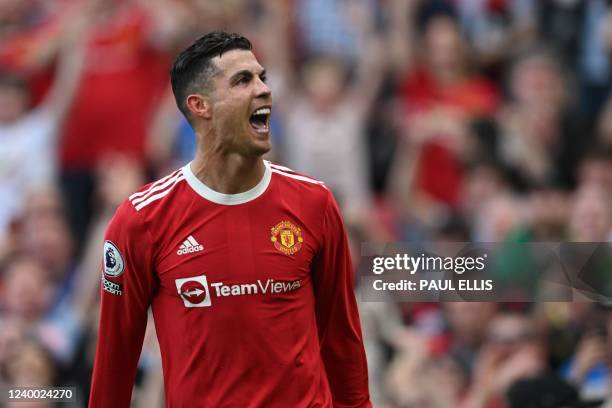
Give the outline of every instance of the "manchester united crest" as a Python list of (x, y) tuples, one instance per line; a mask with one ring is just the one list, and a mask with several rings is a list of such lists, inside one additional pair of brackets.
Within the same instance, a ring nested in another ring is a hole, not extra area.
[(301, 235), (301, 229), (297, 227), (289, 221), (283, 221), (271, 228), (271, 240), (274, 244), (275, 248), (287, 255), (293, 255), (301, 249), (303, 239)]

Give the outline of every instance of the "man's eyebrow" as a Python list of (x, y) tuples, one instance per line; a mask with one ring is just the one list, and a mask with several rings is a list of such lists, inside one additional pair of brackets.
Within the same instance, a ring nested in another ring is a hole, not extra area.
[[(242, 76), (252, 76), (253, 74), (250, 70), (244, 69), (237, 72), (230, 77), (230, 81), (233, 81), (237, 79)], [(258, 76), (263, 77), (266, 75), (266, 71), (267, 70), (263, 69), (259, 72)]]
[(230, 80), (234, 80), (242, 76), (245, 76), (252, 75), (250, 71), (245, 69), (243, 70), (241, 70), (233, 74), (230, 78)]

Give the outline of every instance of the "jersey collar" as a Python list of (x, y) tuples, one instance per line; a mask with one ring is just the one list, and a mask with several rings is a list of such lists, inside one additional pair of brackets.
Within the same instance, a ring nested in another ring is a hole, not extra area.
[(191, 188), (202, 197), (217, 204), (224, 205), (237, 205), (246, 203), (255, 199), (264, 193), (270, 183), (272, 172), (269, 166), (269, 162), (264, 160), (265, 169), (263, 177), (254, 187), (247, 191), (235, 194), (226, 194), (215, 191), (203, 183), (196, 177), (191, 169), (191, 162), (184, 166), (182, 169), (185, 179)]

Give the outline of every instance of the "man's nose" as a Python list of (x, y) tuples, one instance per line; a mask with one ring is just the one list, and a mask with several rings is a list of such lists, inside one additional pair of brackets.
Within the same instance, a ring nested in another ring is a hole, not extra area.
[(265, 82), (264, 82), (259, 78), (257, 78), (256, 81), (256, 90), (255, 90), (257, 99), (258, 98), (270, 98), (271, 96), (271, 90)]

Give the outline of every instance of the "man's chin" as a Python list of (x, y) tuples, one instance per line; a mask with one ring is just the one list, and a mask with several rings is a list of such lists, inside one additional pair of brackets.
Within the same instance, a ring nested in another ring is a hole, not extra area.
[(271, 150), (271, 144), (270, 131), (268, 130), (265, 132), (259, 132), (251, 128), (249, 131), (251, 142), (252, 150), (257, 152), (260, 156), (264, 154)]
[(244, 145), (238, 150), (236, 152), (245, 157), (249, 157), (254, 158), (259, 157), (264, 155), (270, 151), (272, 146), (270, 140), (251, 140), (250, 143)]
[(254, 155), (261, 156), (262, 156), (267, 153), (271, 150), (271, 144), (269, 139), (265, 141), (258, 141), (255, 143), (253, 143), (252, 150)]

